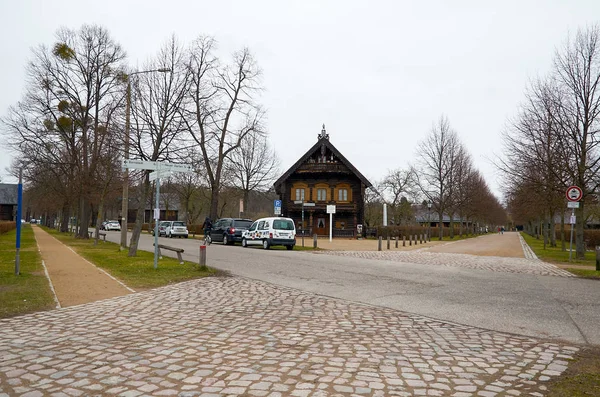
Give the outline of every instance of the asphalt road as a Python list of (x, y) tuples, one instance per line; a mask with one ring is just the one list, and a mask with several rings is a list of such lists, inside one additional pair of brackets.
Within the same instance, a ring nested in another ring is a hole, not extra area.
[[(600, 283), (593, 280), (482, 270), (457, 266), (443, 266), (419, 263), (418, 256), (411, 263), (405, 262), (325, 255), (306, 252), (270, 250), (213, 244), (207, 248), (207, 264), (212, 267), (228, 271), (233, 274), (324, 295), (362, 303), (390, 308), (466, 325), (529, 336), (562, 340), (576, 343), (600, 345)], [(160, 238), (160, 243), (185, 249), (184, 260), (198, 261), (200, 241), (196, 240)], [(141, 235), (139, 249), (153, 251), (154, 237), (147, 235)], [(107, 232), (107, 241), (120, 242), (120, 232)], [(498, 258), (481, 256), (476, 259), (489, 264)], [(461, 256), (449, 255), (449, 262), (460, 260)]]

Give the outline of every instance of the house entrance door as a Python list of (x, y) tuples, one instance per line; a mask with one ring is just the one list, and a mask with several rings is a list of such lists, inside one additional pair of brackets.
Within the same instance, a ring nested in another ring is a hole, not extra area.
[(327, 230), (327, 225), (328, 221), (327, 217), (323, 214), (320, 214), (316, 216), (315, 221), (315, 233), (319, 235), (325, 235), (328, 233)]

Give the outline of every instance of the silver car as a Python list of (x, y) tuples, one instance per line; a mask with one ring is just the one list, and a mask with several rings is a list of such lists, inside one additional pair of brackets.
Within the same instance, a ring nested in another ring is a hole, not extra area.
[(165, 232), (166, 237), (172, 238), (175, 237), (181, 237), (188, 238), (189, 233), (185, 222), (181, 221), (169, 221), (169, 225), (166, 225)]

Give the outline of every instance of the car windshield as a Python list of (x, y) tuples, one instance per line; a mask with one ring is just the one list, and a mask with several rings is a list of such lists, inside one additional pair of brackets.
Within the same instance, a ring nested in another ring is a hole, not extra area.
[(233, 226), (237, 228), (248, 228), (252, 225), (252, 221), (250, 220), (236, 220), (233, 222)]
[(179, 221), (175, 222), (174, 221), (173, 226), (185, 226), (184, 223), (185, 222)]
[(273, 229), (278, 230), (294, 230), (294, 225), (292, 221), (290, 220), (284, 220), (278, 219), (273, 221)]

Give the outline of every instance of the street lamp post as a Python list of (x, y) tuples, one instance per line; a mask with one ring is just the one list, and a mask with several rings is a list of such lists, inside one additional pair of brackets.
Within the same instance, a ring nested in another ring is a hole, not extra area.
[[(126, 100), (125, 131), (124, 154), (124, 159), (129, 160), (130, 132), (130, 118), (131, 96), (131, 82), (130, 78), (132, 75), (145, 73), (158, 72), (164, 73), (171, 72), (171, 69), (167, 68), (160, 68), (149, 70), (132, 72), (127, 75)], [(125, 168), (123, 176), (123, 189), (122, 198), (121, 221), (121, 250), (126, 249), (127, 247), (127, 233), (128, 211), (128, 196), (129, 174), (128, 168)]]
[(428, 240), (431, 241), (431, 236), (430, 229), (431, 231), (430, 213), (432, 205), (432, 204), (431, 200), (428, 200), (427, 204), (428, 210)]

